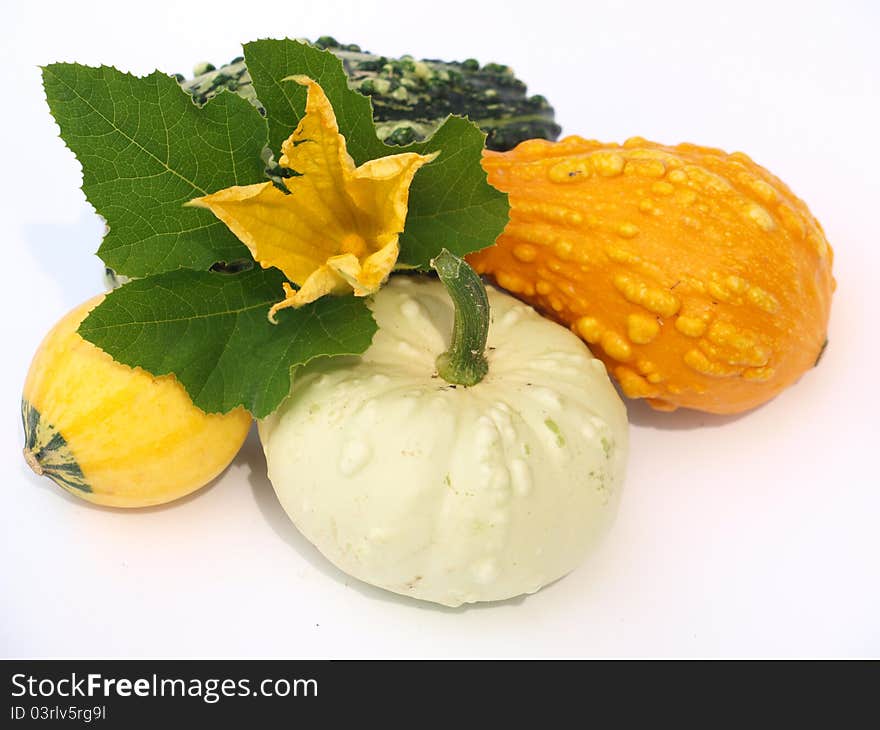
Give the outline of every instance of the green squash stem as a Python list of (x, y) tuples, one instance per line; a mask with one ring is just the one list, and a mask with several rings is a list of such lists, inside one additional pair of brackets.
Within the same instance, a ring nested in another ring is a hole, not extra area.
[(450, 349), (438, 357), (436, 363), (439, 375), (450, 384), (472, 386), (480, 382), (488, 372), (488, 364), (485, 353), (489, 324), (489, 304), (486, 289), (481, 279), (467, 263), (444, 248), (439, 255), (431, 261), (431, 265), (437, 272), (441, 281), (445, 286), (454, 304), (454, 322)]

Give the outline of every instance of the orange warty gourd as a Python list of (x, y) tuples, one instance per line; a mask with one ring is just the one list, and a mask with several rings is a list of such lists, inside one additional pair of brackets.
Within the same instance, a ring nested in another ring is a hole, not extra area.
[(490, 184), (510, 195), (510, 221), (495, 245), (468, 257), (476, 270), (580, 335), (604, 362), (629, 398), (645, 398), (656, 409), (690, 408), (720, 414), (739, 413), (769, 400), (815, 365), (824, 348), (832, 293), (832, 251), (817, 220), (784, 183), (743, 154), (686, 144), (670, 147), (635, 138), (618, 145), (570, 137), (559, 142), (532, 139), (507, 152), (485, 152), (483, 162)]

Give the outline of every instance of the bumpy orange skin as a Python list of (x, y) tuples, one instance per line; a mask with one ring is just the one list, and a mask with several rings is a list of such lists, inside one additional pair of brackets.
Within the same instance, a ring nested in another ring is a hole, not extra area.
[(635, 137), (618, 146), (571, 136), (557, 143), (532, 139), (505, 153), (486, 152), (483, 161), (490, 184), (510, 195), (510, 221), (495, 245), (468, 258), (476, 270), (570, 328), (592, 346), (629, 398), (644, 398), (661, 411), (684, 407), (720, 414), (739, 413), (769, 400), (815, 365), (824, 345), (834, 283), (831, 270), (833, 253), (817, 220), (784, 183), (743, 154), (685, 144), (670, 148)]

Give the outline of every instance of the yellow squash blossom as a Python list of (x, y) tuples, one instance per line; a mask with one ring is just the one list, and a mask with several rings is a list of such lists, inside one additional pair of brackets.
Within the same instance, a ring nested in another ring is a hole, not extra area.
[(279, 165), (295, 172), (287, 181), (288, 195), (269, 182), (228, 188), (194, 200), (189, 204), (211, 210), (248, 248), (263, 268), (278, 267), (299, 289), (284, 284), (285, 299), (271, 307), (269, 317), (272, 322), (278, 309), (299, 307), (325, 295), (351, 292), (360, 297), (377, 292), (395, 266), (399, 252), (398, 240), (407, 216), (409, 187), (417, 170), (436, 156), (404, 153), (371, 160), (357, 168), (347, 151), (344, 137), (340, 134), (333, 109), (321, 86), (306, 76), (289, 77), (308, 89), (305, 115), (292, 135), (283, 143)]

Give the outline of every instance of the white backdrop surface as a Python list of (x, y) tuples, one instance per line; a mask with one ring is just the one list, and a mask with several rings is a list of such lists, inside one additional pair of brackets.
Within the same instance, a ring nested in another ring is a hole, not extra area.
[[(3, 357), (0, 361), (0, 491), (0, 656), (280, 656), (293, 657), (684, 656), (880, 655), (880, 480), (878, 476), (878, 289), (880, 285), (880, 53), (876, 39), (880, 7), (872, 2), (786, 3), (581, 2), (548, 4), (444, 1), (408, 5), (370, 2), (14, 3), (4, 11), (0, 42), (3, 101), (0, 117), (0, 220), (4, 225)], [(31, 474), (21, 457), (20, 392), (31, 355), (45, 332), (69, 308), (100, 290), (99, 221), (79, 190), (80, 167), (63, 145), (43, 99), (38, 65), (59, 60), (112, 64), (135, 73), (189, 71), (198, 60), (221, 62), (239, 54), (239, 43), (261, 37), (316, 37), (325, 33), (384, 54), (504, 62), (553, 104), (565, 132), (616, 142), (636, 134), (665, 143), (688, 141), (744, 151), (780, 176), (813, 208), (835, 249), (836, 292), (828, 348), (821, 365), (773, 402), (741, 417), (654, 413), (639, 403), (630, 404), (632, 461), (616, 526), (599, 551), (574, 573), (531, 597), (453, 611), (413, 602), (361, 584), (334, 569), (298, 533), (275, 500), (254, 433), (226, 475), (204, 491), (171, 506), (130, 513), (88, 506)]]

